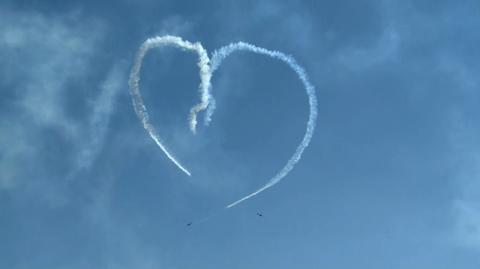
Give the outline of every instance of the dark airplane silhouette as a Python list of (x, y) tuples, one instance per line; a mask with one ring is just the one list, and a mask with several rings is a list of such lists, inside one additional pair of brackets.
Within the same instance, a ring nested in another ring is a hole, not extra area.
[(191, 226), (192, 224), (192, 222), (187, 223), (187, 226)]
[(262, 217), (263, 217), (263, 214), (257, 212), (257, 216)]

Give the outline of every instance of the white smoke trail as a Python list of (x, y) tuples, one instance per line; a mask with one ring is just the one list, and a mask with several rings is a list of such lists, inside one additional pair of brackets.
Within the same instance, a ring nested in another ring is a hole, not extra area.
[(181, 165), (165, 147), (152, 124), (150, 123), (148, 114), (141, 95), (139, 85), (141, 64), (146, 54), (151, 48), (158, 47), (165, 45), (173, 45), (186, 50), (195, 51), (199, 57), (198, 65), (200, 69), (200, 74), (201, 82), (199, 88), (201, 98), (201, 102), (193, 107), (190, 111), (189, 122), (191, 131), (195, 133), (197, 122), (197, 114), (203, 110), (207, 109), (204, 120), (206, 125), (208, 125), (215, 110), (215, 101), (213, 97), (210, 93), (212, 75), (219, 67), (224, 59), (232, 53), (236, 51), (247, 51), (266, 56), (285, 62), (289, 67), (293, 69), (303, 84), (307, 94), (309, 102), (309, 115), (306, 127), (305, 135), (292, 156), (281, 170), (262, 187), (250, 194), (226, 206), (226, 210), (250, 198), (275, 185), (289, 173), (300, 159), (304, 150), (309, 144), (315, 128), (317, 115), (317, 101), (313, 85), (309, 81), (304, 69), (298, 65), (294, 58), (278, 51), (272, 51), (243, 42), (233, 43), (223, 47), (213, 53), (211, 64), (207, 53), (200, 43), (191, 43), (175, 36), (163, 36), (148, 39), (143, 43), (138, 52), (130, 75), (129, 83), (134, 107), (137, 115), (142, 122), (144, 127), (152, 138), (167, 156), (172, 161), (184, 172), (190, 176), (190, 172)]
[[(211, 64), (211, 70), (212, 74), (218, 69), (224, 59), (228, 57), (232, 53), (236, 51), (247, 51), (268, 56), (272, 58), (280, 60), (284, 62), (295, 71), (305, 88), (309, 102), (309, 117), (307, 123), (305, 135), (293, 155), (282, 169), (263, 186), (254, 192), (226, 206), (226, 208), (230, 208), (250, 198), (275, 185), (289, 173), (300, 159), (304, 149), (308, 146), (313, 134), (315, 128), (317, 115), (317, 100), (314, 87), (309, 81), (305, 71), (302, 67), (298, 65), (294, 58), (278, 51), (272, 51), (242, 42), (233, 43), (223, 47), (213, 53)], [(215, 107), (214, 105), (210, 105), (207, 110), (206, 119), (210, 119), (213, 114)], [(211, 98), (211, 104), (215, 104), (212, 96)]]
[(130, 91), (134, 108), (139, 119), (141, 120), (144, 127), (155, 142), (171, 161), (180, 169), (190, 177), (191, 173), (181, 165), (179, 161), (170, 153), (162, 142), (154, 127), (150, 122), (148, 113), (143, 101), (139, 86), (141, 66), (144, 58), (146, 54), (150, 49), (167, 45), (172, 45), (187, 50), (197, 52), (199, 59), (198, 65), (200, 69), (200, 77), (201, 81), (200, 86), (201, 102), (193, 107), (192, 108), (190, 114), (190, 128), (192, 132), (195, 132), (197, 121), (197, 113), (207, 108), (210, 97), (209, 94), (211, 73), (209, 63), (209, 58), (207, 53), (200, 43), (192, 43), (183, 40), (179, 37), (166, 35), (168, 36), (156, 37), (147, 39), (141, 46), (135, 58), (134, 64), (131, 71), (129, 81)]

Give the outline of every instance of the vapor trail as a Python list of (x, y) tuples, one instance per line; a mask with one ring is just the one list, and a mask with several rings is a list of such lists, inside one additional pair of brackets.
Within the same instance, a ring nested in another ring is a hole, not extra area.
[[(306, 127), (305, 135), (292, 156), (283, 168), (263, 186), (254, 192), (226, 206), (226, 208), (230, 208), (250, 198), (275, 185), (289, 173), (300, 159), (304, 149), (308, 146), (313, 134), (315, 128), (317, 115), (317, 100), (313, 86), (309, 81), (305, 71), (296, 61), (294, 58), (278, 51), (272, 51), (242, 42), (238, 42), (227, 45), (214, 52), (211, 61), (211, 70), (212, 74), (218, 69), (224, 59), (228, 57), (232, 53), (236, 51), (247, 51), (268, 56), (274, 59), (280, 60), (284, 62), (295, 71), (298, 77), (304, 85), (309, 102), (309, 115)], [(215, 108), (214, 98), (210, 96), (211, 100), (206, 113), (206, 120), (210, 119), (213, 114)]]
[(209, 58), (207, 53), (200, 43), (193, 43), (183, 40), (179, 37), (166, 35), (168, 36), (156, 37), (147, 39), (141, 46), (135, 58), (133, 67), (130, 74), (129, 83), (132, 100), (135, 111), (139, 119), (141, 120), (144, 127), (155, 142), (171, 161), (180, 169), (189, 176), (192, 174), (184, 167), (176, 159), (168, 150), (162, 142), (154, 127), (150, 122), (148, 113), (143, 101), (139, 86), (140, 78), (140, 73), (143, 60), (146, 54), (150, 49), (167, 45), (172, 45), (187, 50), (193, 51), (197, 53), (199, 58), (198, 64), (200, 71), (200, 77), (201, 81), (200, 86), (201, 102), (193, 107), (190, 112), (190, 128), (192, 132), (195, 132), (197, 121), (196, 119), (197, 113), (207, 108), (210, 97), (209, 94), (211, 73), (209, 63)]
[(187, 50), (193, 51), (197, 53), (199, 58), (198, 65), (200, 69), (200, 76), (201, 82), (199, 88), (201, 101), (190, 109), (189, 122), (191, 131), (195, 133), (197, 122), (197, 114), (206, 109), (205, 118), (205, 124), (208, 125), (215, 110), (215, 100), (210, 93), (211, 85), (211, 78), (213, 74), (219, 67), (225, 58), (235, 51), (247, 51), (266, 56), (285, 62), (289, 67), (293, 69), (303, 84), (307, 94), (309, 103), (309, 115), (304, 136), (294, 153), (281, 170), (264, 185), (252, 193), (226, 206), (226, 210), (252, 197), (273, 186), (283, 179), (293, 168), (300, 159), (304, 150), (309, 144), (315, 128), (317, 115), (317, 101), (314, 88), (309, 81), (305, 71), (296, 61), (293, 57), (277, 51), (272, 51), (243, 42), (233, 43), (223, 47), (213, 53), (211, 63), (206, 51), (199, 42), (193, 43), (183, 40), (177, 36), (166, 36), (150, 38), (145, 41), (140, 48), (137, 54), (131, 71), (129, 80), (130, 90), (135, 111), (137, 115), (142, 122), (144, 127), (151, 137), (172, 162), (173, 162), (185, 173), (190, 176), (190, 172), (180, 164), (170, 152), (166, 149), (152, 124), (150, 123), (148, 114), (141, 95), (139, 86), (141, 65), (147, 52), (152, 48), (168, 45), (172, 45)]

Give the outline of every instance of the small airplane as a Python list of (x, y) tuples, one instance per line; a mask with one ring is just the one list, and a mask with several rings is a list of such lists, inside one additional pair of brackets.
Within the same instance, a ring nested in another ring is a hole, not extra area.
[(187, 223), (187, 226), (191, 226), (192, 224), (192, 222)]
[(257, 216), (262, 217), (263, 217), (263, 214), (257, 212)]

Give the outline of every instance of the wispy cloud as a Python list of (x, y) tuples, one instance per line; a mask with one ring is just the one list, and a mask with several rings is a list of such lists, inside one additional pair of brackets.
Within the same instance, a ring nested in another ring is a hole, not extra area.
[(477, 140), (479, 128), (474, 126), (468, 119), (468, 116), (457, 110), (453, 110), (451, 120), (451, 131), (450, 135), (452, 152), (451, 157), (452, 167), (451, 167), (453, 183), (457, 190), (456, 195), (452, 203), (453, 214), (454, 218), (454, 236), (459, 244), (465, 246), (480, 249), (480, 150), (480, 144)]
[(88, 109), (91, 111), (86, 128), (81, 129), (81, 138), (78, 139), (77, 144), (77, 159), (76, 164), (70, 175), (72, 177), (81, 170), (90, 168), (96, 157), (102, 149), (107, 133), (109, 127), (110, 119), (115, 110), (117, 97), (122, 90), (126, 90), (126, 66), (123, 64), (115, 64), (112, 68), (106, 78), (100, 86), (99, 89), (100, 91), (97, 98), (92, 102)]
[[(0, 72), (2, 95), (2, 112), (0, 116), (0, 153), (0, 189), (6, 190), (18, 188), (22, 186), (29, 189), (48, 185), (50, 190), (57, 188), (56, 183), (62, 182), (66, 177), (77, 155), (78, 166), (87, 167), (89, 163), (84, 156), (94, 156), (101, 149), (106, 130), (106, 126), (114, 105), (114, 97), (120, 87), (122, 69), (118, 66), (114, 67), (103, 83), (94, 77), (93, 62), (98, 53), (98, 49), (105, 29), (99, 21), (84, 21), (75, 13), (59, 16), (48, 17), (38, 13), (3, 10), (0, 14), (0, 56), (8, 66)], [(98, 97), (89, 107), (86, 99), (73, 101), (79, 108), (72, 108), (70, 104), (79, 91), (87, 93), (90, 89), (99, 89)], [(62, 203), (66, 198), (55, 192), (47, 191), (41, 196), (52, 203)], [(74, 114), (83, 109), (87, 111), (87, 121)]]
[(335, 56), (335, 61), (340, 64), (347, 67), (348, 69), (359, 70), (381, 64), (385, 64), (387, 61), (391, 61), (396, 59), (401, 39), (395, 28), (386, 28), (376, 42), (367, 47), (348, 47), (341, 51)]

